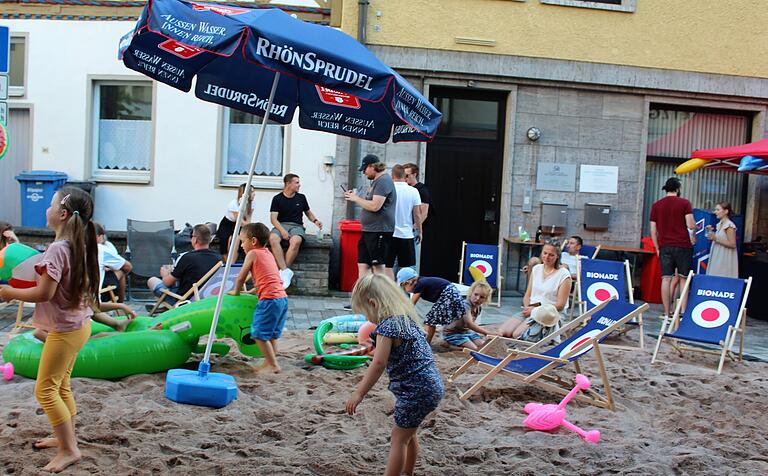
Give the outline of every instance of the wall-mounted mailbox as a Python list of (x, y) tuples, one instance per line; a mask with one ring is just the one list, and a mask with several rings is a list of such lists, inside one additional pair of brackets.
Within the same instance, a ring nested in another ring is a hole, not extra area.
[(589, 230), (602, 231), (608, 230), (610, 217), (611, 205), (590, 203), (585, 203), (584, 228)]
[(542, 202), (541, 205), (542, 209), (541, 218), (541, 222), (542, 232), (546, 234), (556, 235), (565, 233), (565, 231), (567, 220), (567, 204)]

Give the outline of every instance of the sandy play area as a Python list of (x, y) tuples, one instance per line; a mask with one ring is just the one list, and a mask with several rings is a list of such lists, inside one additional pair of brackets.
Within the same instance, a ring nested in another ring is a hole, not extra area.
[[(727, 363), (723, 376), (694, 363), (714, 364), (713, 358), (699, 357), (683, 360), (665, 348), (664, 363), (650, 365), (650, 353), (605, 350), (607, 365), (618, 407), (616, 412), (572, 402), (568, 408), (570, 421), (584, 428), (602, 430), (604, 440), (598, 445), (588, 444), (564, 429), (552, 434), (523, 430), (523, 406), (530, 401), (556, 403), (560, 397), (498, 376), (489, 387), (466, 403), (459, 400), (456, 386), (448, 383), (446, 399), (420, 430), (422, 452), (417, 468), (419, 474), (439, 475), (576, 474), (768, 474), (768, 364), (753, 362)], [(118, 381), (76, 379), (73, 385), (79, 409), (77, 431), (84, 460), (62, 474), (161, 474), (380, 475), (385, 468), (394, 399), (386, 389), (385, 375), (351, 418), (344, 413), (344, 402), (365, 370), (342, 372), (305, 364), (300, 358), (311, 349), (311, 333), (292, 331), (283, 339), (280, 360), (285, 373), (278, 376), (252, 376), (248, 360), (235, 351), (215, 363), (214, 370), (236, 376), (239, 384), (239, 399), (219, 410), (174, 404), (163, 397), (165, 374), (137, 375)], [(31, 441), (49, 434), (49, 425), (33, 396), (34, 381), (17, 376), (10, 382), (0, 381), (0, 474), (35, 474), (53, 456), (52, 450), (33, 450)], [(437, 358), (444, 377), (464, 359), (460, 353), (438, 350)], [(584, 371), (599, 384), (593, 357), (583, 359)], [(465, 388), (476, 372), (461, 378), (459, 385)]]

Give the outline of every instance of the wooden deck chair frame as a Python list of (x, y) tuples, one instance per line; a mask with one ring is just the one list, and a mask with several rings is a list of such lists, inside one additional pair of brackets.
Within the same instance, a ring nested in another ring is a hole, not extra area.
[[(607, 344), (603, 344), (604, 347), (626, 350), (644, 350), (644, 345), (645, 339), (643, 321), (643, 315), (641, 312), (637, 317), (636, 325), (639, 332), (638, 346), (627, 346)], [(629, 303), (635, 304), (634, 297), (632, 278), (630, 270), (630, 265), (628, 260), (624, 260), (626, 291)], [(581, 294), (581, 260), (578, 260), (577, 267), (577, 281), (576, 286), (577, 302), (579, 307), (580, 313), (586, 312), (586, 301)], [(628, 333), (632, 328), (629, 326), (625, 326), (616, 333), (620, 336)], [(571, 314), (573, 311), (573, 303), (571, 309)], [(597, 251), (599, 252), (599, 246)]]
[[(696, 347), (682, 344), (680, 339), (665, 335), (666, 332), (676, 332), (682, 318), (682, 297), (687, 296), (694, 273), (690, 271), (684, 284), (681, 294), (681, 298), (677, 300), (673, 316), (663, 321), (654, 351), (651, 362), (656, 362), (662, 339), (666, 338), (670, 340), (670, 345), (682, 356), (684, 351), (689, 351), (716, 355), (720, 356), (716, 370), (717, 374), (721, 374), (726, 356), (735, 362), (743, 361), (745, 330), (746, 332), (746, 304), (751, 286), (752, 278), (743, 279), (745, 286), (736, 322), (728, 327), (725, 339), (720, 342), (721, 349), (717, 350)], [(732, 348), (735, 342), (737, 332), (740, 334), (739, 350), (738, 355), (734, 354)]]
[[(150, 312), (150, 316), (152, 316), (161, 309), (173, 309), (188, 303), (192, 299), (198, 300), (200, 297), (199, 292), (199, 288), (204, 285), (207, 280), (210, 279), (223, 264), (220, 260), (204, 275), (199, 280), (195, 282), (189, 290), (182, 295), (174, 293), (166, 288), (161, 290), (162, 294), (157, 299), (152, 310)], [(170, 304), (165, 301), (169, 296), (177, 300), (174, 304)]]
[[(502, 284), (504, 277), (501, 273), (502, 253), (503, 248), (501, 243), (497, 244), (498, 250), (498, 255), (495, 287), (493, 288), (496, 295), (496, 302), (490, 301), (487, 303), (497, 307), (501, 307)], [(467, 284), (463, 282), (464, 268), (467, 241), (462, 241), (462, 246), (458, 277), (458, 284), (467, 285)], [(488, 283), (493, 287), (495, 283)]]
[[(501, 373), (521, 382), (533, 385), (556, 394), (567, 395), (573, 388), (573, 379), (565, 379), (550, 373), (561, 365), (574, 364), (574, 376), (582, 371), (579, 363), (580, 357), (572, 362), (566, 359), (580, 350), (576, 348), (561, 358), (546, 356), (540, 353), (541, 348), (557, 336), (564, 336), (584, 325), (593, 314), (606, 306), (609, 301), (605, 301), (586, 313), (578, 317), (556, 332), (544, 339), (522, 350), (509, 350), (506, 356), (496, 366), (477, 361), (472, 356), (447, 379), (453, 383), (457, 377), (476, 364), (489, 370), (474, 384), (460, 395), (460, 400), (467, 400), (498, 374)], [(611, 387), (598, 341), (649, 308), (646, 303), (639, 307), (582, 344), (587, 345), (591, 344), (598, 364), (600, 376), (604, 390), (604, 395), (592, 388), (579, 392), (574, 399), (614, 411), (615, 407)], [(504, 369), (513, 360), (530, 357), (550, 362), (532, 374), (524, 374)], [(482, 353), (499, 340), (517, 342), (522, 342), (499, 336), (495, 336), (477, 352)]]
[(22, 322), (23, 318), (24, 306), (24, 301), (10, 301), (12, 302), (7, 304), (13, 305), (13, 303), (17, 303), (16, 319), (15, 323), (14, 328), (10, 333), (17, 333), (24, 329), (31, 329), (35, 328), (35, 326)]

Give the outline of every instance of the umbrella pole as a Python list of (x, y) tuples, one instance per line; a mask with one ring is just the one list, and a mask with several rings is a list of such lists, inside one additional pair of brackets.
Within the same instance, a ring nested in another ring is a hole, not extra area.
[[(274, 78), (267, 103), (265, 112), (250, 166), (247, 183), (233, 233), (224, 272), (223, 283), (227, 283), (231, 268), (237, 254), (237, 250), (239, 243), (239, 234), (242, 218), (246, 210), (248, 200), (251, 190), (251, 185), (254, 174), (258, 156), (261, 148), (266, 128), (277, 87), (281, 74), (277, 71)], [(222, 289), (218, 294), (212, 323), (203, 359), (199, 365), (198, 372), (202, 378), (210, 371), (210, 356), (213, 343), (223, 301), (224, 294), (222, 285)]]

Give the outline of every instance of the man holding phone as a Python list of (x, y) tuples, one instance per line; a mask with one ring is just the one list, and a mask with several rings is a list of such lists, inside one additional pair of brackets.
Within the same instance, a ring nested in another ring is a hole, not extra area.
[(392, 267), (386, 268), (386, 261), (395, 228), (395, 216), (396, 194), (395, 188), (392, 178), (385, 173), (386, 165), (380, 161), (376, 155), (370, 154), (363, 158), (362, 164), (359, 170), (371, 181), (370, 185), (361, 196), (356, 195), (354, 190), (345, 191), (345, 199), (358, 205), (362, 208), (361, 218), (362, 228), (362, 236), (358, 245), (358, 278), (362, 277), (371, 272), (385, 274), (394, 280)]

